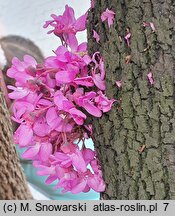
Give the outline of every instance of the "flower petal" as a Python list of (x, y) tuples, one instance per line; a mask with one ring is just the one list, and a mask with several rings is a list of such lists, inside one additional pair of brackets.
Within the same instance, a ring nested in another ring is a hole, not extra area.
[(29, 126), (25, 125), (22, 125), (18, 128), (19, 132), (19, 138), (18, 142), (19, 140), (19, 145), (22, 147), (24, 147), (28, 145), (32, 140), (33, 135), (33, 131)]
[(71, 193), (76, 194), (84, 191), (85, 188), (87, 183), (87, 180), (82, 180), (81, 182), (74, 187), (73, 188), (71, 191)]
[(86, 27), (87, 13), (83, 15), (78, 18), (75, 24), (75, 28), (77, 31), (81, 31), (85, 30)]
[(61, 71), (57, 72), (55, 78), (56, 76), (56, 81), (59, 83), (66, 83), (64, 84), (72, 82), (75, 78), (77, 73), (76, 71), (69, 71), (63, 70), (65, 71)]
[(50, 143), (41, 143), (40, 149), (39, 153), (40, 161), (47, 161), (49, 157), (52, 153), (52, 144)]
[(88, 182), (87, 182), (90, 188), (92, 188), (94, 191), (99, 192), (103, 192), (105, 190), (105, 186), (106, 187), (104, 182), (102, 178), (95, 174), (93, 176), (88, 178)]
[(69, 111), (69, 112), (73, 118), (75, 122), (79, 125), (82, 125), (83, 124), (85, 119), (86, 119), (86, 115), (82, 112), (79, 110), (75, 108), (71, 108)]
[(86, 99), (84, 100), (83, 101), (83, 106), (82, 106), (87, 112), (96, 117), (101, 117), (102, 116), (102, 112), (99, 110), (101, 109), (99, 109), (91, 102)]
[(33, 159), (38, 153), (40, 148), (40, 144), (37, 143), (33, 146), (28, 148), (22, 155), (23, 158), (28, 159)]
[(100, 42), (100, 37), (98, 33), (94, 30), (93, 31), (93, 36), (98, 44), (99, 40)]

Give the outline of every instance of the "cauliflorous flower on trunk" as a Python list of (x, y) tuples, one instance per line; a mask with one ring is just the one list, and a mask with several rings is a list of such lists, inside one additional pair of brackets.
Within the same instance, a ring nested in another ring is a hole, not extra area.
[(105, 84), (105, 74), (104, 65), (103, 58), (101, 57), (99, 57), (99, 52), (97, 52), (93, 54), (92, 60), (95, 65), (95, 66), (92, 70), (92, 76), (94, 83), (99, 89), (104, 91), (106, 87)]
[(85, 30), (86, 27), (86, 23), (87, 13), (81, 16), (77, 19), (75, 17), (73, 8), (72, 8), (67, 5), (65, 6), (65, 10), (63, 14), (58, 16), (54, 14), (51, 15), (52, 19), (53, 20), (46, 21), (45, 25), (42, 27), (46, 28), (49, 26), (53, 27), (53, 29), (52, 30), (48, 32), (48, 34), (53, 33), (61, 39), (61, 40), (66, 42), (67, 44), (70, 39), (70, 37), (75, 37), (75, 35), (77, 32)]
[(101, 14), (101, 19), (103, 23), (106, 19), (107, 20), (109, 28), (110, 28), (114, 21), (115, 15), (115, 11), (114, 13), (111, 9), (110, 11), (108, 8)]
[(25, 147), (31, 144), (33, 136), (33, 131), (30, 125), (21, 124), (16, 131), (14, 137), (15, 142), (19, 144), (20, 147)]
[(36, 144), (28, 148), (22, 155), (22, 157), (26, 159), (39, 160), (43, 162), (47, 161), (50, 156), (52, 153), (52, 144), (50, 143), (42, 143), (36, 142)]
[(155, 82), (153, 77), (153, 73), (151, 72), (150, 71), (147, 75), (148, 80), (151, 85), (153, 85)]
[(103, 91), (99, 91), (98, 94), (98, 95), (95, 99), (95, 101), (97, 105), (98, 108), (104, 112), (102, 113), (109, 112), (107, 111), (111, 110), (111, 108), (113, 104), (116, 100), (114, 99), (109, 100), (102, 92)]
[(98, 33), (94, 30), (93, 31), (93, 36), (95, 39), (98, 44), (100, 40), (100, 37)]
[(117, 80), (116, 82), (116, 86), (119, 88), (123, 87), (122, 86), (122, 81), (121, 80)]
[(96, 117), (101, 117), (102, 115), (102, 113), (100, 109), (95, 105), (95, 101), (96, 93), (92, 91), (90, 92), (89, 92), (82, 96), (75, 98), (75, 102), (81, 107), (82, 107), (90, 114)]
[(12, 61), (12, 66), (11, 68), (7, 70), (7, 75), (11, 78), (15, 79), (16, 81), (16, 85), (19, 86), (24, 86), (27, 82), (28, 80), (32, 80), (34, 79), (33, 75), (31, 71), (31, 69), (36, 67), (37, 63), (34, 58), (28, 55), (25, 55), (24, 57), (24, 61), (20, 61), (18, 58), (14, 57)]
[(21, 99), (28, 95), (30, 92), (27, 88), (19, 87), (7, 86), (9, 90), (10, 89), (14, 91), (8, 94), (8, 95), (10, 99)]
[(128, 46), (129, 47), (130, 47), (131, 33), (129, 28), (126, 29), (126, 34), (124, 38)]
[(146, 27), (150, 27), (152, 30), (152, 32), (155, 32), (156, 29), (154, 23), (152, 22), (143, 22), (143, 26)]
[[(14, 141), (21, 148), (27, 148), (22, 156), (33, 161), (33, 165), (38, 169), (37, 174), (41, 176), (48, 176), (45, 184), (49, 184), (58, 179), (58, 183), (54, 189), (62, 188), (62, 192), (70, 192), (74, 194), (82, 192), (86, 193), (91, 189), (100, 192), (105, 190), (105, 185), (95, 151), (86, 147), (86, 139), (93, 137), (93, 127), (85, 121), (89, 116), (100, 117), (111, 109), (115, 99), (108, 99), (105, 95), (105, 70), (103, 58), (98, 51), (91, 56), (88, 54), (87, 43), (78, 44), (76, 33), (85, 29), (86, 18), (87, 13), (76, 20), (73, 9), (66, 5), (64, 14), (60, 16), (52, 15), (53, 20), (47, 21), (44, 27), (50, 26), (54, 28), (49, 33), (53, 33), (61, 39), (63, 45), (56, 48), (55, 55), (47, 57), (42, 64), (38, 65), (33, 57), (26, 55), (22, 61), (16, 58), (12, 59), (12, 65), (8, 72), (8, 76), (16, 80), (15, 86), (8, 86), (11, 91), (8, 96), (14, 100), (12, 107), (13, 114), (12, 119), (17, 122), (19, 126), (14, 135)], [(115, 13), (107, 9), (102, 15), (103, 21), (108, 20), (108, 25), (111, 26), (113, 22)], [(83, 142), (82, 148), (76, 143)], [(95, 35), (98, 43), (98, 35)]]

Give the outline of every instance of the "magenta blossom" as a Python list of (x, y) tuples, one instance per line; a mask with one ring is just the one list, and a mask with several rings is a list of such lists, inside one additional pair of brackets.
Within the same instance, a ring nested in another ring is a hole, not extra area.
[[(100, 52), (96, 52), (96, 54), (95, 52), (92, 58), (92, 62), (93, 61), (95, 65), (94, 69), (92, 69), (92, 77), (95, 85), (101, 90), (105, 90), (106, 86), (105, 85), (105, 76), (104, 63), (102, 57), (101, 57), (99, 58), (99, 55), (98, 57), (99, 53)], [(97, 62), (96, 58), (98, 58), (100, 59), (98, 60)]]
[(129, 28), (126, 29), (126, 34), (124, 38), (128, 46), (129, 48), (130, 46), (131, 42), (130, 44), (131, 37), (131, 33)]
[(94, 85), (93, 78), (91, 76), (87, 76), (87, 77), (78, 78), (74, 79), (74, 81), (73, 82), (78, 85), (89, 87), (95, 86)]
[(93, 36), (95, 39), (98, 44), (100, 40), (100, 37), (98, 33), (94, 30), (93, 31)]
[(122, 86), (122, 81), (121, 80), (117, 80), (116, 82), (116, 86), (119, 88), (123, 87)]
[(151, 28), (154, 33), (156, 29), (154, 23), (152, 22), (143, 22), (143, 26), (146, 27), (150, 27)]
[(92, 91), (90, 92), (89, 92), (84, 95), (79, 97), (75, 97), (75, 101), (79, 106), (84, 108), (88, 113), (96, 117), (101, 117), (102, 113), (99, 108), (95, 105), (95, 101), (96, 93)]
[(75, 108), (71, 108), (69, 111), (69, 113), (73, 118), (75, 122), (79, 125), (83, 125), (85, 118), (86, 120), (86, 115), (82, 112), (79, 110)]
[[(42, 64), (37, 64), (34, 58), (26, 55), (22, 61), (16, 58), (12, 59), (12, 65), (8, 72), (8, 76), (15, 79), (15, 86), (7, 86), (11, 91), (8, 96), (14, 100), (12, 107), (13, 115), (12, 119), (17, 122), (19, 126), (14, 135), (14, 141), (21, 148), (26, 148), (22, 156), (23, 158), (32, 160), (34, 166), (38, 169), (37, 174), (41, 176), (48, 176), (46, 180), (46, 184), (50, 184), (54, 181), (59, 181), (54, 189), (62, 188), (62, 192), (69, 192), (76, 194), (82, 192), (86, 193), (91, 189), (100, 192), (105, 191), (105, 186), (97, 157), (95, 151), (86, 147), (86, 140), (93, 137), (93, 129), (92, 125), (88, 123), (87, 118), (92, 117), (100, 118), (105, 113), (111, 110), (113, 103), (117, 100), (108, 98), (105, 93), (105, 68), (103, 58), (98, 51), (90, 56), (87, 49), (87, 43), (83, 43), (79, 44), (76, 37), (76, 33), (85, 29), (86, 17), (87, 13), (76, 20), (73, 9), (66, 5), (64, 14), (60, 16), (52, 15), (53, 20), (46, 22), (45, 27), (50, 26), (54, 28), (51, 31), (61, 39), (62, 45), (57, 48), (53, 56), (46, 58)], [(104, 20), (108, 19), (108, 25), (111, 26), (113, 22), (115, 13), (107, 9), (102, 16)], [(96, 34), (97, 43), (99, 40), (98, 35)]]
[(111, 9), (110, 11), (107, 7), (106, 11), (104, 11), (101, 15), (101, 19), (103, 23), (106, 19), (108, 22), (108, 24), (109, 28), (110, 28), (114, 21), (115, 13), (115, 11), (114, 13)]
[(155, 82), (153, 77), (153, 73), (151, 72), (150, 71), (147, 75), (148, 80), (151, 85), (153, 85)]
[(102, 92), (103, 91), (99, 91), (98, 94), (98, 95), (95, 99), (96, 104), (97, 102), (97, 107), (104, 112), (104, 113), (109, 111), (109, 109), (110, 111), (113, 104), (116, 100), (114, 99), (109, 100)]
[(24, 56), (24, 60), (23, 62), (21, 61), (17, 58), (13, 58), (12, 62), (12, 66), (9, 70), (8, 68), (7, 74), (10, 78), (14, 78), (16, 81), (16, 85), (19, 86), (24, 86), (24, 84), (26, 84), (28, 80), (33, 80), (34, 78), (32, 73), (33, 69), (34, 68), (35, 68), (37, 63), (36, 62), (34, 58), (28, 55), (26, 55)]
[(51, 130), (51, 131), (64, 132), (71, 132), (72, 128), (72, 125), (68, 123), (67, 122), (64, 115), (58, 113), (60, 112), (56, 109), (58, 108), (50, 107), (52, 108), (49, 108), (46, 114), (46, 119), (47, 123), (49, 126)]
[(43, 161), (47, 161), (52, 153), (52, 144), (50, 143), (41, 143), (37, 142), (36, 144), (30, 147), (23, 153), (22, 157), (26, 159), (39, 160), (45, 162)]
[(85, 30), (86, 26), (86, 21), (87, 13), (84, 15), (83, 15), (77, 19), (75, 18), (74, 11), (72, 8), (67, 5), (66, 4), (65, 9), (63, 15), (55, 16), (57, 15), (53, 14), (50, 16), (54, 19), (53, 20), (47, 21), (43, 27), (46, 28), (49, 26), (53, 27), (54, 29), (48, 32), (50, 35), (50, 33), (54, 33), (56, 36), (60, 37), (61, 40), (66, 42), (67, 43), (69, 42), (70, 38), (71, 37), (75, 37), (75, 35), (77, 32)]
[(14, 137), (15, 142), (19, 144), (20, 147), (24, 147), (30, 145), (32, 143), (33, 135), (33, 131), (31, 127), (31, 126), (26, 125), (22, 124), (21, 124), (16, 131)]
[(8, 94), (8, 95), (10, 99), (21, 99), (28, 95), (30, 93), (29, 89), (21, 87), (19, 87), (7, 86), (9, 90), (10, 89), (14, 91)]

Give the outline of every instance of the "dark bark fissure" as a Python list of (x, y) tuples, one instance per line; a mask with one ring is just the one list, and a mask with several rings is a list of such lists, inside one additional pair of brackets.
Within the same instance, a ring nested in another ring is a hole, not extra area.
[[(175, 5), (174, 1), (168, 0), (116, 0), (104, 1), (96, 0), (94, 9), (89, 12), (88, 30), (89, 50), (92, 53), (99, 50), (105, 61), (107, 94), (109, 98), (121, 99), (121, 103), (115, 104), (110, 112), (106, 114), (99, 120), (93, 118), (95, 146), (101, 163), (105, 181), (107, 185), (106, 191), (102, 195), (102, 199), (175, 199), (175, 113), (174, 109), (175, 95), (175, 56)], [(100, 18), (101, 14), (107, 7), (116, 12), (115, 22), (109, 30), (107, 22), (102, 23)], [(132, 34), (131, 41), (131, 46), (128, 48), (124, 40), (120, 42), (120, 35), (123, 39), (129, 27)], [(97, 31), (100, 35), (100, 44), (96, 43), (92, 36), (92, 29)], [(151, 70), (155, 80), (155, 84), (151, 86), (147, 79), (147, 75)], [(143, 26), (143, 22), (153, 22), (156, 28), (156, 32), (152, 32), (151, 28)], [(116, 87), (115, 80), (123, 80), (123, 86), (121, 90)], [(125, 59), (127, 55), (131, 55), (131, 62), (126, 64)]]
[(5, 101), (1, 92), (0, 90), (0, 199), (6, 200), (19, 199), (32, 199), (32, 197), (29, 190), (18, 158), (16, 152), (15, 147), (12, 141), (12, 127), (10, 119), (9, 113), (5, 104)]

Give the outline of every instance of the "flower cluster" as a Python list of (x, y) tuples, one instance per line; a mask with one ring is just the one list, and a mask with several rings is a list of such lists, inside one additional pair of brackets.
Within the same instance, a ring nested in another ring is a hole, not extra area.
[(65, 7), (65, 12), (61, 15), (58, 16), (54, 14), (51, 15), (52, 19), (53, 20), (46, 21), (45, 25), (42, 27), (46, 28), (49, 26), (53, 27), (53, 29), (48, 32), (48, 34), (53, 33), (61, 39), (62, 43), (69, 43), (74, 40), (76, 40), (76, 36), (75, 36), (77, 32), (82, 31), (86, 29), (86, 23), (87, 13), (83, 15), (77, 19), (75, 18), (74, 11), (72, 8), (67, 5)]
[(52, 15), (53, 21), (47, 21), (44, 27), (50, 26), (54, 28), (52, 32), (61, 39), (62, 45), (58, 47), (53, 56), (46, 58), (42, 64), (38, 64), (33, 57), (26, 55), (22, 61), (16, 58), (12, 59), (12, 67), (7, 71), (8, 76), (16, 80), (15, 86), (7, 86), (13, 91), (9, 94), (9, 98), (14, 99), (13, 110), (13, 120), (20, 124), (14, 135), (15, 142), (22, 148), (27, 148), (23, 154), (23, 158), (33, 160), (33, 165), (38, 168), (37, 174), (47, 176), (46, 185), (58, 180), (57, 188), (63, 188), (63, 192), (70, 192), (74, 194), (81, 192), (87, 192), (91, 189), (100, 192), (105, 190), (105, 185), (95, 151), (86, 147), (85, 140), (91, 138), (93, 133), (92, 125), (86, 123), (87, 118), (93, 116), (98, 118), (110, 110), (112, 105), (116, 101), (113, 99), (108, 99), (105, 95), (105, 73), (103, 59), (97, 51), (92, 57), (88, 53), (86, 43), (78, 44), (76, 33), (85, 29), (86, 18), (86, 14), (75, 20), (73, 9), (66, 5), (65, 10), (62, 16)]

